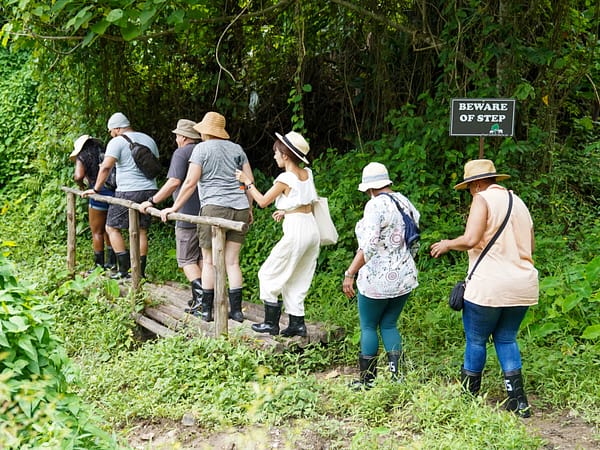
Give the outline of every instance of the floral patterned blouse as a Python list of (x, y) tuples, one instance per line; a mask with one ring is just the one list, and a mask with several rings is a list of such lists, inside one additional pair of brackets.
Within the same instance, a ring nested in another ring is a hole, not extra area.
[[(408, 293), (418, 286), (416, 265), (404, 240), (404, 223), (401, 215), (393, 201), (385, 195), (380, 195), (368, 201), (365, 207), (363, 218), (356, 224), (355, 230), (359, 247), (363, 251), (366, 263), (359, 271), (357, 279), (357, 286), (360, 293), (365, 296), (374, 299), (385, 299), (397, 297)], [(418, 226), (420, 214), (408, 199), (400, 193), (392, 193), (404, 208), (404, 212), (409, 212)]]

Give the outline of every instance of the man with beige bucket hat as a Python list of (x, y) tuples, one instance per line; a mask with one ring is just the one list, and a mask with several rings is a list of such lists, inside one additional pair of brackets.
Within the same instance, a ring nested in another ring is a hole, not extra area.
[[(193, 128), (197, 123), (187, 119), (179, 119), (176, 129), (172, 130), (176, 137), (177, 148), (172, 155), (166, 182), (159, 191), (140, 205), (144, 213), (150, 207), (155, 207), (172, 195), (174, 201), (176, 200), (188, 170), (190, 156), (194, 148), (201, 140), (200, 134)], [(175, 233), (176, 239), (176, 254), (178, 266), (182, 269), (186, 277), (191, 284), (192, 298), (189, 302), (190, 308), (185, 311), (195, 314), (199, 311), (202, 301), (202, 287), (201, 278), (202, 272), (201, 254), (196, 225), (183, 221), (176, 221)], [(197, 188), (182, 207), (180, 213), (198, 216), (200, 209), (200, 202)]]

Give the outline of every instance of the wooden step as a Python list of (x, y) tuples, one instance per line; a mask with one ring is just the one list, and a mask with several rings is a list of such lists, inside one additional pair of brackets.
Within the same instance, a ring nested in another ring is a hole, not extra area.
[[(168, 335), (164, 330), (168, 330), (175, 334), (183, 334), (191, 337), (200, 335), (214, 337), (214, 322), (207, 322), (185, 312), (191, 297), (190, 286), (169, 282), (164, 284), (145, 283), (142, 288), (148, 295), (147, 304), (142, 313), (151, 322), (135, 319), (139, 324), (159, 336)], [(291, 338), (280, 336), (273, 336), (254, 332), (251, 328), (251, 324), (263, 322), (264, 316), (264, 305), (243, 301), (242, 308), (245, 320), (241, 323), (228, 319), (228, 331), (230, 335), (234, 335), (250, 345), (276, 352), (283, 351), (292, 347), (303, 347), (312, 343), (321, 343), (325, 344), (333, 340), (343, 339), (344, 335), (342, 328), (321, 323), (311, 322), (306, 322), (307, 332), (307, 337), (295, 336)], [(287, 314), (283, 313), (280, 322), (280, 329), (286, 328), (288, 320)]]

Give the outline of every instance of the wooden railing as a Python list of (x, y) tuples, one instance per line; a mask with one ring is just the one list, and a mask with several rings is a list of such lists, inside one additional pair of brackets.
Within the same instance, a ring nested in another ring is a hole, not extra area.
[[(197, 224), (212, 225), (212, 260), (215, 271), (214, 303), (215, 335), (228, 335), (228, 303), (227, 278), (225, 262), (225, 234), (227, 230), (246, 231), (248, 227), (246, 223), (211, 217), (172, 213), (168, 214), (168, 220), (177, 220)], [(132, 289), (137, 292), (140, 288), (141, 275), (140, 266), (139, 217), (141, 210), (140, 204), (127, 200), (96, 194), (89, 197), (105, 203), (120, 205), (129, 208), (129, 248), (131, 260), (131, 269)], [(74, 273), (76, 262), (76, 202), (82, 191), (62, 186), (62, 190), (67, 193), (67, 224), (68, 230), (67, 253), (67, 267), (70, 272)], [(160, 210), (151, 207), (146, 210), (151, 216), (160, 217)]]

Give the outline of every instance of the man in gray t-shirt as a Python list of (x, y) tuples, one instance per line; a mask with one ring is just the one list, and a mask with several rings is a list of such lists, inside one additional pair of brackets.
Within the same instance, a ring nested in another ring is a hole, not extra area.
[[(110, 117), (107, 126), (112, 138), (107, 145), (105, 156), (99, 171), (95, 186), (91, 189), (83, 193), (83, 197), (99, 192), (113, 167), (116, 166), (117, 188), (115, 192), (115, 198), (120, 198), (138, 203), (142, 203), (157, 192), (157, 185), (156, 180), (146, 178), (136, 164), (131, 154), (129, 142), (121, 135), (126, 134), (132, 141), (144, 144), (158, 157), (158, 149), (154, 140), (149, 136), (143, 133), (134, 131), (124, 113), (117, 112)], [(125, 244), (121, 230), (129, 228), (129, 209), (125, 206), (110, 204), (108, 211), (106, 229), (117, 258), (118, 272), (111, 278), (129, 278), (130, 256)], [(145, 272), (148, 248), (147, 231), (151, 222), (151, 216), (141, 216), (139, 221), (140, 257), (141, 276), (145, 279)]]
[[(141, 204), (142, 211), (146, 212), (147, 208), (155, 206), (164, 201), (171, 195), (174, 201), (177, 199), (181, 186), (187, 175), (190, 157), (195, 146), (200, 140), (200, 136), (193, 128), (197, 123), (186, 119), (180, 119), (177, 123), (177, 127), (172, 131), (176, 136), (177, 148), (171, 158), (170, 166), (167, 175), (167, 181), (157, 193)], [(202, 301), (202, 285), (201, 281), (202, 261), (196, 225), (185, 221), (177, 221), (175, 230), (176, 242), (176, 254), (178, 265), (182, 270), (191, 284), (192, 294), (192, 300), (188, 302), (191, 307), (185, 311), (195, 315), (200, 309)], [(200, 203), (197, 188), (178, 212), (185, 214), (197, 216), (200, 211)]]

